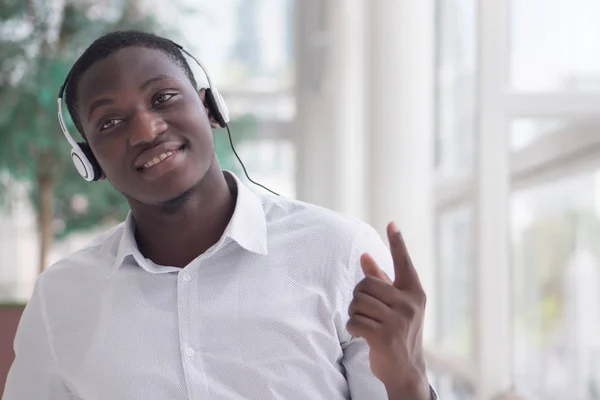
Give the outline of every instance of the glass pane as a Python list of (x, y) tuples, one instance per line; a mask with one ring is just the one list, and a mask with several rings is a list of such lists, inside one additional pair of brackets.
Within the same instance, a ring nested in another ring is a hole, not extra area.
[[(253, 139), (240, 143), (238, 152), (246, 167), (251, 179), (260, 184), (284, 196), (292, 198), (295, 196), (295, 149), (291, 140), (283, 139)], [(241, 167), (239, 172), (236, 171), (237, 176), (244, 180), (245, 176)], [(253, 189), (262, 190), (261, 188), (254, 185), (250, 182), (245, 182)]]
[(600, 0), (512, 0), (510, 16), (510, 66), (512, 86), (521, 91), (600, 91), (600, 5)]
[(476, 56), (476, 15), (475, 0), (439, 0), (438, 4), (437, 59), (436, 73), (437, 85), (437, 95), (436, 164), (439, 171), (442, 175), (466, 175), (471, 171), (473, 159), (474, 133), (475, 126)]
[(540, 119), (522, 118), (512, 121), (510, 129), (511, 134), (510, 141), (512, 151), (519, 151), (532, 144), (537, 140), (544, 136), (547, 136), (564, 130), (568, 128), (569, 124), (566, 120), (550, 118), (546, 119)]
[(513, 195), (511, 217), (513, 265), (513, 333), (515, 382), (520, 392), (535, 393), (538, 397), (550, 400), (600, 400), (600, 171), (517, 192)]
[[(174, 13), (172, 2), (154, 1), (162, 7), (156, 14), (162, 23), (176, 32), (183, 32), (182, 45), (192, 50), (194, 54), (202, 56), (202, 60), (210, 69), (212, 80), (217, 83), (222, 92), (243, 88), (251, 90), (274, 91), (292, 88), (294, 83), (293, 66), (294, 62), (293, 37), (294, 29), (293, 0), (180, 0), (181, 7), (179, 13)], [(195, 76), (204, 76), (201, 72)]]
[(0, 179), (4, 189), (0, 201), (0, 305), (8, 303), (25, 303), (31, 295), (37, 274), (38, 262), (37, 225), (34, 211), (30, 205), (27, 185), (10, 179), (5, 175), (1, 175)]
[[(568, 118), (564, 119), (560, 118), (519, 118), (511, 122), (510, 131), (511, 151), (516, 152), (532, 145), (537, 146), (537, 141), (546, 137), (556, 135), (561, 138), (565, 146), (577, 145), (580, 147), (589, 146), (588, 138), (596, 137), (600, 139), (600, 121), (594, 117), (581, 117), (577, 119)], [(562, 148), (561, 142), (552, 146)]]
[(438, 342), (444, 350), (455, 355), (467, 358), (472, 357), (474, 344), (474, 276), (472, 250), (472, 211), (468, 206), (443, 213), (439, 218), (438, 247), (438, 264), (439, 268), (438, 281), (438, 325)]
[(434, 386), (439, 398), (446, 400), (476, 400), (475, 390), (468, 385), (462, 383), (454, 379), (451, 375), (433, 370), (428, 372), (432, 385)]

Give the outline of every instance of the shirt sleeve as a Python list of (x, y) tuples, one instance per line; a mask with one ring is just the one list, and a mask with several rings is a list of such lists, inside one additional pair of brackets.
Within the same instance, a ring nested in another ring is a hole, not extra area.
[[(344, 323), (344, 330), (341, 336), (342, 340), (343, 355), (342, 362), (346, 372), (346, 378), (348, 382), (351, 400), (387, 400), (387, 392), (382, 382), (374, 376), (370, 368), (368, 343), (363, 339), (352, 337), (345, 329)], [(394, 276), (394, 268), (390, 250), (383, 241), (379, 234), (372, 228), (366, 224), (357, 236), (351, 253), (350, 266), (350, 273), (354, 275), (351, 288), (347, 288), (348, 295), (346, 299), (345, 310), (341, 310), (347, 322), (348, 316), (347, 309), (352, 299), (352, 294), (355, 285), (359, 283), (364, 277), (360, 263), (360, 256), (367, 251), (372, 255), (380, 268), (393, 280)], [(437, 395), (432, 388), (432, 400), (437, 399)]]
[(50, 343), (49, 332), (44, 313), (42, 295), (40, 288), (41, 276), (37, 282), (32, 296), (24, 310), (17, 331), (14, 343), (15, 358), (7, 376), (4, 393), (2, 400), (20, 400), (25, 399), (48, 400), (73, 400), (78, 398), (72, 395), (61, 379), (52, 350)]

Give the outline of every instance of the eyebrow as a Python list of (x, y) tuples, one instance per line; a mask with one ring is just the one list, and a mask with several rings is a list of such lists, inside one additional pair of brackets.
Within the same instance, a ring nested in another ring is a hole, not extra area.
[[(114, 100), (109, 98), (102, 98), (92, 102), (89, 108), (88, 115), (88, 120), (91, 119), (92, 114), (97, 108), (114, 103)], [(170, 79), (170, 77), (166, 75), (161, 74), (146, 81), (140, 86), (140, 90), (144, 91), (152, 84), (166, 79)]]
[(152, 84), (156, 82), (158, 82), (162, 80), (169, 79), (170, 77), (166, 75), (162, 74), (150, 79), (145, 82), (140, 86), (140, 90), (145, 90)]
[(102, 106), (115, 103), (114, 102), (114, 100), (106, 98), (101, 98), (92, 102), (89, 108), (88, 115), (88, 120), (90, 120), (93, 113), (96, 109)]

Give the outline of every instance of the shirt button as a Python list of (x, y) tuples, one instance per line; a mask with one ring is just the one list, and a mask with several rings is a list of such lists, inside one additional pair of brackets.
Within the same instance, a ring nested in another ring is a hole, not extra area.
[(183, 276), (183, 280), (187, 282), (189, 282), (191, 280), (191, 276), (188, 274), (186, 272)]
[(189, 357), (193, 357), (195, 353), (194, 349), (188, 347), (185, 352), (185, 354)]

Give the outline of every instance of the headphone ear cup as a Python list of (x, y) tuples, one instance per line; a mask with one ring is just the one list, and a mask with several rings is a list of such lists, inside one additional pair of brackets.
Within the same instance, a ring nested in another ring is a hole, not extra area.
[[(84, 176), (85, 179), (89, 181), (97, 181), (101, 178), (102, 174), (102, 170), (90, 147), (88, 143), (84, 142), (78, 142), (79, 149), (82, 151), (79, 155), (77, 151), (72, 152), (73, 158), (77, 168), (79, 171), (79, 167), (77, 164), (80, 162), (84, 164), (84, 167), (87, 172), (88, 177)], [(81, 160), (81, 156), (84, 156), (85, 160)]]
[[(225, 127), (228, 121), (226, 121), (222, 112), (219, 106), (219, 101), (215, 97), (213, 93), (212, 89), (209, 88), (205, 90), (205, 98), (209, 112), (214, 118), (221, 127)], [(219, 96), (218, 92), (216, 96)], [(222, 102), (222, 99), (220, 99), (220, 102)]]

